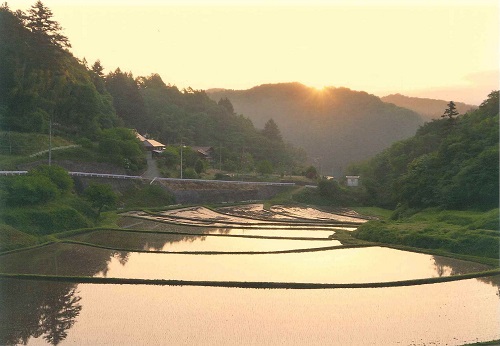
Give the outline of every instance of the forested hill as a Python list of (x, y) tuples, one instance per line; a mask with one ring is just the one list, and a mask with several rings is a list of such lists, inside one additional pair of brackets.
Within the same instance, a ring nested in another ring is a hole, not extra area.
[(367, 162), (349, 167), (349, 173), (360, 175), (366, 194), (366, 203), (393, 207), (399, 204), (403, 208), (420, 208), (436, 206), (447, 208), (473, 208), (486, 209), (498, 207), (499, 199), (499, 91), (490, 94), (477, 110), (457, 117), (448, 117), (427, 123), (419, 129), (414, 137), (394, 144), (389, 148)]
[(257, 130), (248, 118), (235, 114), (232, 104), (226, 99), (213, 101), (202, 91), (189, 88), (181, 91), (177, 87), (165, 84), (158, 74), (135, 77), (117, 68), (105, 76), (103, 67), (98, 60), (91, 66), (73, 56), (70, 51), (71, 46), (68, 38), (63, 35), (61, 26), (52, 18), (52, 12), (38, 0), (27, 12), (11, 11), (6, 3), (0, 7), (0, 130), (12, 132), (37, 133), (49, 134), (49, 127), (58, 135), (76, 142), (85, 143), (88, 147), (102, 141), (112, 133), (126, 133), (106, 131), (120, 126), (136, 130), (166, 144), (179, 144), (215, 147), (217, 157), (222, 158), (222, 165), (231, 171), (253, 170), (260, 161), (269, 161), (276, 170), (290, 170), (296, 162), (304, 162), (302, 154), (286, 143), (281, 136), (279, 129), (274, 122), (269, 122), (266, 130)]
[(335, 88), (331, 87), (319, 90), (296, 83), (262, 85), (248, 90), (226, 90), (216, 89), (207, 91), (208, 95), (215, 100), (228, 97), (237, 112), (245, 114), (255, 123), (257, 127), (261, 127), (267, 119), (272, 118), (278, 125), (284, 137), (295, 145), (305, 149), (312, 163), (319, 167), (323, 174), (331, 174), (338, 175), (349, 163), (369, 158), (387, 147), (394, 142), (414, 135), (418, 127), (423, 124), (422, 118), (414, 112), (381, 101), (378, 97), (362, 92), (353, 91), (345, 88)]
[(94, 83), (92, 73), (69, 52), (70, 44), (67, 38), (62, 34), (59, 24), (51, 19), (52, 13), (38, 1), (27, 13), (19, 11), (13, 14), (5, 4), (0, 7), (0, 125), (3, 130), (26, 132), (47, 132), (50, 119), (58, 125), (58, 130), (72, 136), (93, 136), (101, 129), (115, 126), (120, 123), (113, 108), (111, 96), (104, 89), (98, 90)]
[[(449, 101), (455, 101), (456, 100), (448, 100), (448, 101), (426, 98), (411, 97), (398, 94), (392, 94), (387, 96), (381, 97), (381, 100), (385, 102), (394, 104), (400, 107), (403, 107), (414, 111), (421, 115), (425, 121), (430, 121), (434, 119), (439, 119), (443, 114), (444, 109), (446, 108)], [(469, 111), (477, 108), (478, 107), (460, 102), (454, 102), (459, 113), (464, 114)]]

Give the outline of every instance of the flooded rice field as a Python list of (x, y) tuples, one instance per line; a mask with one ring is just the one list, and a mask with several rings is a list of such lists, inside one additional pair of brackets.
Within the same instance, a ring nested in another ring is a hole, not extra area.
[(291, 216), (301, 219), (311, 220), (332, 221), (353, 223), (366, 222), (367, 220), (359, 217), (355, 217), (353, 213), (350, 213), (350, 215), (342, 214), (335, 214), (322, 211), (313, 208), (307, 207), (290, 207), (277, 205), (272, 207), (271, 211), (282, 214), (282, 215)]
[[(97, 345), (264, 345), (457, 345), (500, 338), (500, 275), (454, 281), (398, 287), (314, 289), (266, 289), (221, 287), (74, 283), (69, 281), (56, 282), (0, 278), (0, 344), (56, 345), (60, 344)], [(71, 236), (61, 242), (0, 256), (0, 273), (99, 278), (124, 278), (174, 280), (226, 282), (341, 283), (390, 283), (395, 281), (447, 277), (490, 270), (489, 266), (461, 260), (376, 246), (347, 248), (331, 237), (339, 225), (306, 226), (302, 224), (289, 228), (261, 226), (261, 219), (272, 219), (258, 204), (223, 208), (216, 212), (206, 209), (178, 210), (171, 218), (183, 217), (181, 224), (166, 223), (153, 217), (123, 216), (119, 223), (123, 230), (99, 230)], [(211, 223), (219, 214), (228, 216), (231, 222), (253, 216), (259, 218), (247, 224), (255, 227), (200, 227), (199, 223)], [(304, 207), (285, 211), (323, 222), (330, 216)], [(286, 216), (287, 223), (294, 218)], [(345, 217), (356, 217), (345, 213)]]
[[(250, 252), (279, 251), (334, 246), (341, 246), (340, 241), (327, 239), (319, 240), (312, 238), (303, 238), (304, 240), (280, 238), (276, 239), (272, 238), (268, 238), (236, 237), (228, 236), (231, 232), (223, 234), (189, 235), (136, 232), (110, 231), (94, 231), (96, 232), (87, 233), (69, 238), (76, 241), (108, 247), (112, 247), (124, 249), (153, 251), (176, 252), (215, 252)], [(264, 234), (259, 235), (264, 237)]]
[(272, 226), (239, 228), (242, 226), (230, 227), (202, 227), (185, 224), (172, 224), (146, 219), (139, 219), (131, 217), (123, 217), (120, 226), (126, 229), (136, 230), (140, 231), (149, 230), (160, 232), (172, 232), (190, 234), (218, 234), (232, 236), (265, 237), (290, 238), (294, 238), (307, 239), (311, 238), (316, 239), (327, 239), (335, 233), (335, 230), (346, 230), (350, 231), (356, 229), (352, 227), (343, 227), (339, 226), (331, 227), (323, 227), (317, 228), (308, 226), (286, 227)]

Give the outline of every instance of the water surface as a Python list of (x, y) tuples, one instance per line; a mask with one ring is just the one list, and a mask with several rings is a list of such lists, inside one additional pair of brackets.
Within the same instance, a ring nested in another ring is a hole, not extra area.
[(340, 246), (341, 242), (334, 240), (306, 240), (272, 239), (246, 238), (223, 236), (218, 236), (210, 234), (204, 235), (189, 235), (167, 234), (136, 232), (114, 231), (95, 231), (69, 238), (69, 239), (108, 247), (155, 251), (178, 252), (212, 251), (227, 252), (255, 252), (278, 251), (335, 246)]
[(198, 287), (166, 287), (133, 285), (103, 285), (51, 283), (10, 280), (0, 280), (0, 305), (2, 306), (0, 344), (19, 344), (27, 341), (27, 345), (66, 344), (89, 345), (290, 345), (457, 345), (500, 338), (500, 303), (497, 277), (418, 286), (370, 289), (300, 290), (276, 290)]
[[(51, 244), (53, 245), (0, 257), (0, 272), (15, 273), (46, 274), (132, 278), (208, 281), (296, 282), (317, 283), (357, 283), (386, 282), (452, 275), (451, 264), (463, 273), (481, 271), (491, 267), (466, 261), (446, 259), (444, 264), (440, 264), (440, 257), (379, 247), (340, 249), (302, 253), (243, 255), (206, 255), (162, 254), (113, 251), (72, 244)], [(93, 269), (94, 262), (100, 265)]]

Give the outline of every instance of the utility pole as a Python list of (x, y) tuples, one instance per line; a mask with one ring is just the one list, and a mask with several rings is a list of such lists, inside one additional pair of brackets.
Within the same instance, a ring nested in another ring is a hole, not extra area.
[(180, 178), (183, 179), (183, 147), (182, 138), (181, 140), (180, 157)]
[(222, 156), (222, 146), (220, 142), (220, 148), (219, 163), (219, 171), (223, 171), (221, 170)]
[(48, 165), (51, 166), (51, 160), (52, 142), (52, 117), (50, 117), (49, 122), (49, 152)]

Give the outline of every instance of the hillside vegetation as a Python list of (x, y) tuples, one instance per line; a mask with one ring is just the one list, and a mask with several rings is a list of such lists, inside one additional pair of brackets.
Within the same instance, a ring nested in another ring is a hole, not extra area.
[(499, 91), (493, 91), (477, 109), (466, 114), (432, 121), (419, 128), (415, 136), (394, 144), (368, 161), (351, 165), (347, 170), (349, 174), (360, 175), (361, 187), (347, 187), (336, 181), (322, 179), (315, 190), (303, 190), (294, 196), (295, 201), (326, 206), (375, 206), (387, 208), (382, 214), (378, 208), (355, 208), (362, 212), (374, 212), (381, 220), (367, 222), (351, 234), (358, 239), (412, 248), (437, 250), (446, 255), (451, 253), (495, 259), (498, 266), (500, 232), (499, 223)]
[(430, 207), (465, 209), (487, 209), (498, 207), (499, 193), (498, 179), (499, 175), (499, 94), (497, 90), (490, 94), (477, 110), (457, 117), (435, 120), (422, 126), (414, 137), (396, 143), (367, 162), (350, 166), (348, 170), (351, 174), (361, 175), (366, 204), (394, 207), (398, 206), (402, 213), (409, 208), (416, 209)]
[[(257, 130), (249, 119), (241, 115), (236, 115), (230, 102), (226, 99), (216, 102), (207, 97), (204, 91), (188, 88), (181, 91), (174, 86), (168, 85), (156, 74), (136, 77), (118, 68), (104, 76), (103, 69), (98, 59), (92, 66), (74, 57), (70, 51), (71, 46), (58, 23), (53, 20), (51, 11), (38, 0), (26, 13), (21, 11), (12, 12), (6, 4), (0, 6), (0, 106), (1, 154), (12, 155), (30, 153), (34, 151), (29, 143), (15, 142), (15, 133), (38, 134), (51, 134), (80, 145), (84, 149), (72, 150), (72, 159), (97, 157), (114, 163), (131, 172), (137, 172), (145, 167), (136, 154), (141, 148), (139, 141), (125, 143), (129, 136), (121, 128), (135, 129), (165, 144), (211, 146), (215, 149), (215, 157), (219, 158), (218, 166), (227, 170), (243, 172), (252, 171), (264, 163), (274, 171), (292, 170), (303, 163), (305, 157), (300, 151), (285, 143), (276, 124), (271, 122), (267, 130)], [(48, 143), (42, 148), (47, 149)]]
[(349, 163), (367, 159), (389, 146), (394, 142), (412, 136), (423, 121), (415, 112), (382, 102), (378, 97), (362, 92), (353, 91), (345, 88), (335, 88), (331, 87), (319, 90), (297, 83), (263, 85), (247, 90), (208, 90), (207, 92), (212, 99), (229, 98), (236, 112), (245, 114), (259, 127), (263, 127), (266, 121), (271, 118), (276, 122), (285, 138), (295, 145), (305, 149), (311, 163), (320, 169), (322, 174), (340, 175)]

